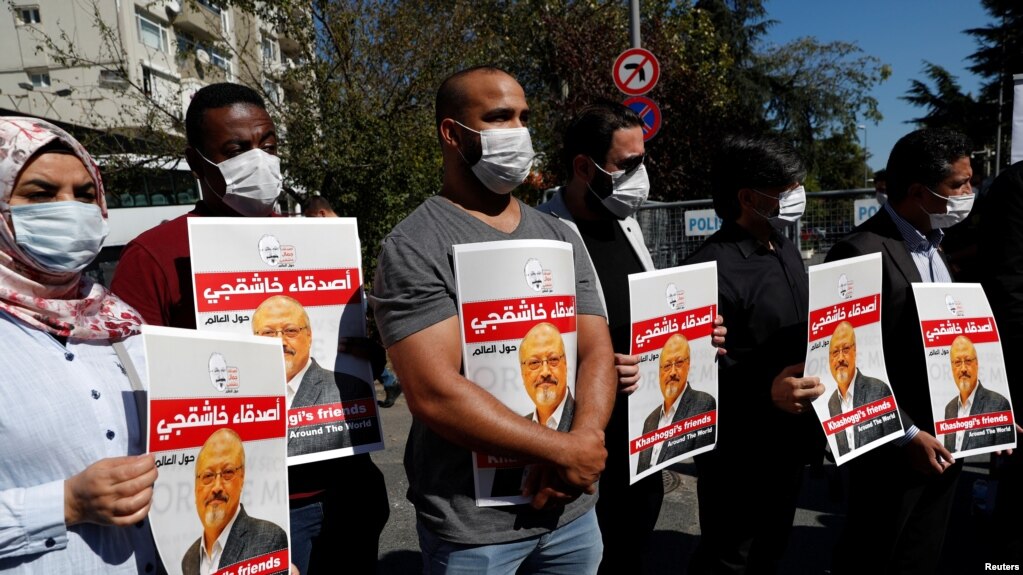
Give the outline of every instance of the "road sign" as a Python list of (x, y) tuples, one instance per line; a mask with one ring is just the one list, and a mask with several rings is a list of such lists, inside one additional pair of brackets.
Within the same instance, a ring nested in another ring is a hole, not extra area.
[(641, 96), (634, 96), (625, 100), (623, 104), (633, 110), (642, 118), (644, 123), (643, 130), (644, 141), (647, 141), (654, 137), (659, 130), (661, 126), (662, 119), (660, 110), (656, 103), (648, 98)]
[(645, 94), (653, 88), (659, 79), (660, 70), (658, 61), (650, 51), (640, 48), (631, 48), (621, 53), (616, 60), (613, 69), (613, 76), (615, 84), (619, 90), (627, 95), (634, 96)]

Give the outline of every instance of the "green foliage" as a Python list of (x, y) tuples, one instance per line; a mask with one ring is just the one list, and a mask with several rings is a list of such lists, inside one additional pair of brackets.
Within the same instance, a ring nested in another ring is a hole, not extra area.
[(926, 113), (913, 121), (920, 127), (955, 129), (969, 135), (977, 149), (995, 149), (999, 119), (999, 94), (1002, 96), (1001, 118), (1002, 138), (1001, 142), (1003, 167), (1008, 166), (1011, 131), (1013, 73), (1023, 72), (1023, 4), (1016, 0), (980, 0), (993, 21), (989, 26), (964, 30), (967, 34), (974, 37), (978, 45), (977, 50), (967, 58), (973, 62), (969, 69), (985, 79), (977, 96), (963, 93), (957, 79), (944, 69), (929, 62), (924, 63), (923, 74), (933, 87), (922, 81), (914, 80), (904, 99), (924, 109)]
[[(359, 218), (366, 271), (373, 270), (379, 242), (399, 220), (440, 188), (442, 169), (433, 110), (435, 91), (443, 79), (459, 69), (483, 63), (504, 67), (521, 81), (531, 107), (534, 147), (543, 154), (534, 177), (515, 193), (532, 204), (544, 189), (564, 181), (560, 158), (561, 134), (572, 117), (585, 105), (601, 98), (624, 100), (612, 83), (611, 68), (616, 55), (628, 47), (628, 3), (601, 0), (423, 0), (414, 3), (385, 0), (220, 0), (218, 4), (258, 16), (288, 49), (296, 65), (260, 69), (242, 54), (247, 47), (234, 45), (239, 80), (261, 91), (264, 79), (281, 88), (284, 98), (268, 98), (269, 109), (282, 130), (282, 163), (289, 185), (300, 193), (321, 192), (342, 215)], [(876, 102), (865, 94), (888, 76), (888, 69), (850, 44), (801, 39), (785, 46), (761, 50), (760, 40), (771, 23), (761, 0), (647, 0), (643, 2), (642, 44), (660, 59), (661, 81), (648, 96), (660, 105), (664, 120), (660, 133), (647, 143), (653, 199), (674, 200), (709, 197), (709, 158), (722, 135), (739, 132), (778, 132), (797, 142), (812, 167), (810, 181), (825, 187), (850, 187), (861, 178), (862, 152), (856, 144), (855, 117), (879, 119)], [(131, 141), (177, 156), (182, 152), (180, 115), (133, 85), (128, 89), (146, 121), (132, 121)], [(89, 66), (68, 39), (59, 39), (46, 49)], [(113, 50), (104, 64), (128, 76), (124, 53)], [(95, 26), (102, 27), (111, 47), (121, 46), (116, 30), (104, 24), (97, 11)], [(233, 46), (224, 37), (204, 40), (226, 50)]]

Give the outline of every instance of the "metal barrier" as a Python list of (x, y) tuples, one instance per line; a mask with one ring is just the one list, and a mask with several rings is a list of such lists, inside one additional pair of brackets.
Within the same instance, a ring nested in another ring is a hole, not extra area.
[[(648, 248), (658, 269), (681, 265), (721, 224), (713, 214), (712, 201), (707, 199), (667, 203), (648, 203), (641, 207), (635, 216), (639, 222)], [(828, 250), (859, 223), (874, 213), (880, 207), (873, 201), (874, 189), (864, 188), (807, 193), (807, 203), (804, 215), (796, 224), (786, 229), (785, 234), (796, 243), (807, 266), (823, 262)]]

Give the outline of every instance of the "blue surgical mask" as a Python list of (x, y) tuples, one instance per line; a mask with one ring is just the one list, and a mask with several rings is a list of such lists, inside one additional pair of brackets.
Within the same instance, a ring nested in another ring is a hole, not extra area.
[(109, 231), (107, 221), (103, 217), (99, 206), (76, 201), (61, 201), (10, 206), (11, 219), (17, 245), (33, 260), (44, 269), (55, 273), (80, 271), (93, 261), (98, 254)]

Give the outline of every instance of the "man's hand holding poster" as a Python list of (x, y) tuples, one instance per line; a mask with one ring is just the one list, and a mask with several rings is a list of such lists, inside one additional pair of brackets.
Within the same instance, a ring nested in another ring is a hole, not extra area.
[(999, 334), (987, 299), (980, 284), (913, 284), (914, 295), (919, 315), (928, 371), (932, 412), (935, 424), (935, 435), (956, 458), (1000, 450), (1015, 448), (1014, 419)]
[(362, 338), (366, 336), (360, 245), (356, 221), (351, 218), (304, 219), (266, 218), (194, 218), (188, 220), (195, 292), (197, 326), (199, 330), (249, 334), (277, 338), (285, 361), (289, 466), (384, 448), (369, 361), (337, 353), (339, 338)]
[[(466, 377), (493, 395), (515, 413), (554, 430), (567, 433), (571, 428), (574, 406), (577, 347), (574, 262), (571, 243), (542, 240), (513, 240), (453, 246), (464, 372)], [(477, 506), (491, 506), (528, 503), (531, 499), (522, 495), (523, 481), (528, 470), (528, 463), (512, 458), (473, 453)]]
[(149, 380), (148, 447), (155, 457), (160, 474), (154, 487), (150, 515), (154, 538), (167, 571), (172, 574), (196, 575), (202, 572), (230, 575), (288, 573), (289, 563), (289, 508), (287, 495), (285, 398), (280, 385), (285, 373), (276, 342), (263, 338), (225, 334), (203, 334), (190, 330), (144, 326), (142, 334)]
[(716, 263), (706, 263), (629, 275), (631, 331), (631, 354), (640, 356), (640, 380), (638, 390), (628, 397), (630, 477), (632, 483), (675, 462), (713, 449), (716, 443), (717, 427), (718, 371), (715, 361), (716, 351), (711, 342), (717, 308), (717, 278)]
[(805, 376), (818, 376), (826, 390), (813, 404), (824, 430), (829, 446), (839, 465), (903, 435), (903, 428), (896, 401), (888, 382), (882, 343), (881, 308), (882, 266), (880, 253), (809, 267), (810, 298), (807, 354), (804, 371)]

